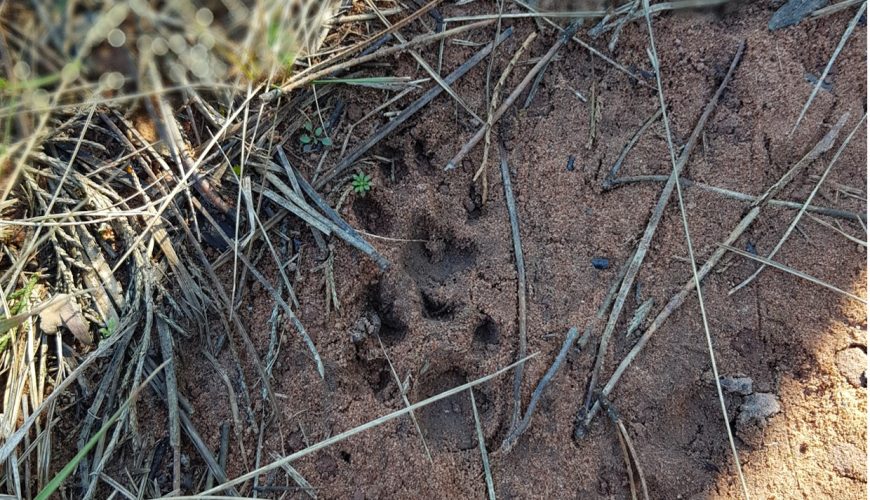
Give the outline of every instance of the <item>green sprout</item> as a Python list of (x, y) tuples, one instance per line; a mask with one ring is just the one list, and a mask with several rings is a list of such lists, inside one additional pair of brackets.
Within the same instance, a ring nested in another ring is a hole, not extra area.
[(363, 196), (372, 189), (372, 177), (362, 172), (359, 172), (352, 177), (352, 187), (354, 192)]
[(304, 150), (309, 151), (313, 145), (319, 144), (325, 147), (331, 146), (333, 143), (331, 139), (325, 133), (323, 127), (318, 127), (314, 128), (313, 124), (308, 120), (303, 127), (306, 132), (300, 136), (300, 142), (306, 146)]
[(112, 336), (116, 332), (118, 324), (116, 319), (110, 318), (105, 326), (100, 328), (99, 332), (102, 339), (106, 339)]

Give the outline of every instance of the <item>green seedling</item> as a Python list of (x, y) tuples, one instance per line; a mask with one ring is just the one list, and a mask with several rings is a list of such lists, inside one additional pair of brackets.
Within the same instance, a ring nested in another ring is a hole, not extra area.
[(105, 326), (100, 328), (99, 332), (102, 339), (106, 339), (112, 336), (117, 330), (117, 320), (113, 318), (110, 318)]
[(4, 352), (9, 345), (13, 337), (13, 330), (25, 322), (31, 315), (25, 314), (25, 310), (30, 301), (31, 294), (40, 276), (38, 274), (34, 274), (23, 287), (16, 290), (7, 296), (7, 301), (11, 303), (14, 302), (10, 309), (11, 314), (9, 318), (0, 319), (0, 353)]
[(300, 136), (300, 142), (305, 145), (304, 149), (306, 152), (311, 150), (314, 145), (319, 144), (325, 147), (331, 146), (333, 143), (331, 139), (325, 133), (323, 127), (318, 127), (314, 128), (313, 124), (309, 121), (308, 121), (302, 126), (306, 132)]
[(362, 172), (359, 172), (352, 177), (352, 187), (354, 192), (363, 196), (372, 189), (372, 177)]

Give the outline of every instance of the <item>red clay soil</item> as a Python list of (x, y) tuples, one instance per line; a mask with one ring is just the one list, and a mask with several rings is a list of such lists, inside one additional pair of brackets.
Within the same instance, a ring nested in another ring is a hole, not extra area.
[[(304, 246), (295, 289), (301, 305), (297, 312), (323, 358), (327, 374), (322, 381), (306, 348), (287, 319), (280, 324), (281, 344), (272, 382), (280, 412), (265, 423), (260, 465), (405, 406), (389, 362), (407, 388), (411, 403), (491, 373), (517, 359), (517, 279), (508, 215), (494, 146), (488, 168), (489, 198), (484, 206), (472, 177), (483, 154), (479, 145), (454, 172), (442, 170), (477, 126), (447, 95), (441, 95), (371, 152), (392, 162), (374, 161), (363, 168), (375, 181), (367, 197), (349, 196), (340, 211), (354, 228), (391, 239), (367, 238), (393, 265), (386, 273), (349, 246), (334, 241), (334, 270), (341, 310), (327, 312), (319, 253), (307, 228), (296, 234)], [(506, 145), (519, 217), (528, 284), (528, 350), (539, 355), (526, 365), (522, 389), (524, 408), (571, 326), (585, 327), (601, 303), (620, 266), (631, 257), (663, 185), (634, 184), (603, 192), (600, 184), (630, 138), (659, 105), (652, 78), (641, 85), (572, 42), (552, 62), (528, 110), (514, 106), (493, 131)], [(705, 280), (703, 292), (721, 375), (751, 377), (754, 392), (775, 394), (781, 409), (762, 425), (737, 425), (745, 395), (725, 395), (749, 491), (757, 498), (864, 498), (866, 486), (866, 380), (861, 378), (866, 356), (866, 310), (862, 304), (779, 270), (766, 269), (750, 286), (730, 296), (727, 291), (754, 271), (756, 263), (731, 255)], [(794, 137), (787, 136), (812, 88), (805, 75), (820, 75), (853, 14), (852, 10), (771, 33), (766, 25), (778, 2), (743, 2), (724, 10), (691, 14), (664, 14), (653, 20), (674, 141), (681, 147), (724, 75), (741, 39), (748, 49), (684, 172), (687, 178), (753, 195), (761, 194), (810, 149), (846, 111), (852, 114), (837, 143), (858, 123), (866, 104), (866, 27), (859, 24), (828, 77), (832, 88), (819, 93)], [(698, 301), (694, 294), (650, 340), (611, 396), (633, 440), (652, 498), (735, 498), (741, 495), (710, 368)], [(614, 426), (599, 415), (583, 440), (571, 438), (601, 334), (597, 330), (585, 350), (573, 349), (543, 397), (528, 431), (509, 454), (495, 453), (509, 429), (513, 380), (510, 373), (475, 388), (475, 393), (498, 498), (629, 498), (628, 477)], [(433, 460), (428, 460), (412, 420), (404, 416), (310, 455), (292, 464), (323, 498), (481, 498), (487, 494), (469, 397), (465, 392), (416, 412)], [(652, 298), (654, 315), (691, 275), (679, 209), (674, 196), (665, 212), (615, 334), (603, 370), (607, 378), (638, 338), (624, 334), (638, 304)], [(866, 249), (805, 217), (776, 260), (866, 298)], [(218, 449), (220, 423), (233, 422), (226, 387), (191, 339), (181, 346), (180, 385), (195, 409), (192, 420), (212, 449)], [(704, 261), (739, 221), (748, 204), (689, 187), (684, 196), (697, 260)], [(866, 214), (866, 201), (839, 193), (835, 183), (866, 189), (866, 129), (863, 125), (834, 167), (815, 203)], [(622, 167), (621, 175), (669, 174), (671, 166), (663, 129), (659, 122), (643, 136)], [(273, 302), (255, 281), (247, 282), (240, 310), (262, 358), (267, 351)], [(797, 211), (769, 206), (736, 245), (767, 255), (786, 229)], [(649, 70), (647, 27), (636, 21), (626, 26), (612, 57), (630, 69)], [(232, 436), (227, 474), (233, 478), (254, 468), (260, 421), (241, 416), (247, 462)], [(350, 87), (339, 96), (350, 104), (336, 136), (342, 141), (350, 124), (386, 98), (382, 91)], [(474, 110), (485, 110), (486, 63), (481, 64), (453, 86)], [(779, 197), (803, 202), (837, 148), (810, 165)], [(302, 494), (280, 469), (260, 477), (260, 496), (303, 498)], [(535, 23), (518, 19), (513, 36), (497, 51), (493, 82)], [(556, 37), (551, 33), (536, 39), (505, 87), (511, 90)], [(601, 111), (594, 143), (588, 148), (590, 103), (579, 100), (572, 88), (589, 98), (594, 84)], [(155, 424), (153, 440), (165, 437), (163, 405), (153, 398), (139, 404)], [(443, 70), (450, 71), (478, 49), (446, 43)], [(238, 347), (257, 416), (262, 406), (256, 372)], [(390, 74), (426, 77), (409, 56), (395, 58)], [(492, 5), (445, 6), (444, 16), (493, 11)], [(376, 322), (386, 350), (356, 325), (364, 318)], [(866, 239), (860, 223), (824, 218), (857, 238)], [(204, 467), (188, 443), (189, 473), (199, 478)], [(469, 33), (466, 38), (481, 43), (492, 40), (494, 27)], [(362, 141), (379, 122), (355, 128), (350, 146)], [(220, 361), (236, 381), (229, 352), (224, 348)], [(277, 269), (262, 259), (264, 273), (277, 283)], [(421, 51), (429, 61), (437, 61), (437, 46)], [(598, 270), (590, 260), (609, 258), (609, 268)], [(320, 157), (295, 153), (315, 166)], [(229, 286), (232, 265), (220, 269)], [(606, 37), (594, 43), (606, 52)], [(401, 110), (412, 97), (390, 107)]]

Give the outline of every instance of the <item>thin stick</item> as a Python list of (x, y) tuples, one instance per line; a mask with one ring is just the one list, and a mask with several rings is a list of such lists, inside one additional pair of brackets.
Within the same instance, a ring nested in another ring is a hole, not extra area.
[(602, 395), (598, 399), (601, 404), (616, 427), (618, 436), (625, 455), (628, 468), (628, 472), (631, 483), (633, 497), (636, 496), (635, 488), (633, 482), (633, 474), (631, 468), (632, 462), (637, 471), (644, 499), (649, 500), (649, 495), (644, 473), (631, 439), (626, 427), (616, 408)]
[[(433, 69), (417, 51), (413, 49), (407, 50), (415, 60), (460, 106), (472, 117), (479, 123), (483, 123), (483, 121), (471, 108), (441, 77), (437, 71)], [(385, 27), (390, 28), (391, 24), (374, 3), (373, 0), (365, 0), (368, 4), (378, 16)], [(405, 43), (408, 41), (397, 31), (392, 35), (401, 43)]]
[[(238, 257), (251, 273), (282, 308), (287, 316), (296, 328), (314, 359), (315, 364), (319, 375), (324, 378), (324, 368), (322, 360), (312, 340), (302, 324), (289, 306), (266, 278), (243, 253), (239, 253)], [(205, 210), (198, 203), (194, 203), (199, 211), (212, 225), (214, 230), (228, 245), (232, 245), (232, 241), (209, 213)], [(267, 382), (268, 378), (265, 374), (262, 365), (257, 357), (257, 365), (261, 374), (264, 384)], [(275, 400), (271, 395), (271, 387), (270, 390), (270, 399)]]
[[(527, 338), (526, 295), (527, 291), (526, 282), (524, 260), (522, 249), (518, 217), (510, 179), (510, 174), (507, 162), (506, 153), (502, 146), (501, 153), (500, 169), (505, 193), (505, 198), (509, 216), (517, 274), (518, 316), (518, 358), (522, 359), (526, 357), (527, 345)], [(520, 422), (521, 410), (521, 390), (524, 364), (519, 363), (515, 371), (513, 389), (514, 404), (511, 422), (511, 429), (516, 430)]]
[[(397, 385), (397, 388), (407, 408), (411, 405), (403, 388), (402, 383), (393, 365), (382, 341), (379, 334), (377, 335), (377, 339), (387, 361), (394, 379)], [(421, 440), (426, 456), (430, 463), (434, 463), (432, 457), (424, 436), (413, 411), (409, 413), (409, 415)]]
[[(684, 232), (695, 288), (697, 295), (707, 345), (727, 435), (744, 498), (749, 500), (750, 496), (746, 484), (731, 427), (726, 403), (720, 381), (715, 353), (697, 268), (684, 200), (680, 183), (676, 182), (679, 178), (680, 173), (677, 166), (676, 152), (670, 127), (662, 83), (660, 60), (657, 53), (651, 17), (649, 0), (643, 0), (647, 27), (650, 39), (650, 47), (649, 54), (655, 70), (659, 99), (673, 170), (672, 176), (676, 189)], [(741, 48), (745, 46), (745, 39), (741, 44)]]
[(582, 345), (579, 347), (583, 348), (591, 337), (593, 331), (597, 330), (600, 323), (607, 317), (607, 313), (612, 305), (620, 285), (624, 278), (629, 265), (629, 261), (624, 262), (616, 276), (613, 280), (607, 294), (597, 310), (595, 316), (588, 322), (580, 342)]
[[(534, 78), (537, 73), (543, 69), (576, 31), (579, 25), (579, 21), (573, 21), (558, 38), (556, 42), (550, 49), (527, 74), (525, 77), (509, 96), (504, 100), (502, 104), (493, 115), (492, 124), (496, 123)], [(484, 136), (487, 128), (485, 124), (476, 132), (445, 167), (444, 170), (452, 170), (456, 168), (459, 163), (480, 141)]]
[[(731, 0), (679, 0), (671, 2), (661, 2), (651, 5), (650, 12), (654, 14), (667, 11), (685, 9), (708, 7), (719, 5), (726, 3)], [(624, 20), (614, 21), (608, 25), (594, 28), (596, 29), (595, 37), (616, 27), (619, 23), (631, 22), (644, 17), (644, 12), (639, 12), (635, 10), (625, 16)]]
[(504, 453), (508, 453), (518, 441), (521, 436), (527, 429), (530, 423), (537, 405), (544, 391), (556, 374), (567, 356), (568, 351), (573, 346), (579, 335), (579, 329), (576, 327), (571, 327), (568, 332), (561, 348), (553, 363), (539, 382), (534, 391), (522, 421), (517, 425), (505, 439), (500, 448), (500, 452)]
[[(290, 165), (285, 156), (283, 149), (279, 148), (278, 151), (280, 159), (290, 173), (294, 174), (293, 178), (297, 181), (300, 187), (305, 193), (326, 216), (349, 234), (359, 243), (363, 245), (362, 251), (368, 255), (376, 256), (375, 261), (380, 267), (388, 263), (385, 258), (378, 253), (373, 247), (360, 236), (356, 230), (345, 221), (341, 217), (319, 194), (308, 182), (305, 178)], [(384, 270), (387, 268), (383, 267), (380, 269)]]
[[(866, 118), (866, 112), (853, 130), (846, 138), (840, 146), (814, 187), (801, 208), (793, 219), (790, 225), (766, 258), (772, 260), (798, 224), (812, 201), (816, 195), (845, 148), (859, 128), (864, 122)], [(734, 287), (729, 291), (729, 296), (747, 285), (755, 279), (763, 270), (765, 266), (761, 265), (751, 275), (738, 285)]]
[[(478, 178), (485, 170), (489, 154), (491, 139), (491, 131), (494, 119), (494, 115), (498, 102), (498, 97), (504, 84), (520, 57), (537, 36), (537, 32), (532, 32), (521, 45), (507, 65), (501, 75), (494, 88), (489, 107), (485, 127), (484, 148), (483, 157), (479, 168), (473, 177), (472, 182), (476, 182)], [(482, 184), (482, 203), (486, 204), (488, 196), (488, 188), (487, 175), (484, 174)]]
[(298, 216), (311, 226), (326, 235), (334, 234), (344, 240), (345, 242), (369, 256), (383, 271), (389, 268), (389, 262), (357, 234), (347, 231), (344, 226), (316, 212), (287, 186), (274, 174), (267, 172), (265, 177), (285, 196), (279, 195), (265, 188), (261, 193), (267, 198)]
[[(215, 357), (207, 350), (203, 348), (202, 352), (204, 356), (211, 364), (213, 368), (223, 382), (226, 387), (230, 410), (230, 415), (233, 422), (233, 429), (242, 459), (243, 463), (248, 464), (248, 455), (244, 443), (243, 425), (241, 419), (237, 399), (236, 392), (230, 379), (226, 372)], [(225, 471), (225, 464), (223, 464), (224, 469)]]
[[(392, 120), (377, 130), (339, 162), (333, 169), (314, 182), (314, 187), (320, 189), (351, 166), (371, 148), (435, 98), (444, 90), (441, 86), (436, 85), (422, 96), (406, 108)], [(443, 79), (447, 84), (451, 84), (463, 76), (486, 57), (492, 50), (512, 34), (513, 29), (509, 27), (492, 43), (488, 44), (454, 71)]]
[(851, 299), (863, 304), (867, 304), (866, 300), (849, 292), (845, 291), (817, 278), (770, 259), (743, 251), (730, 246), (719, 244), (725, 249), (737, 254), (751, 259), (761, 263), (775, 268), (806, 280), (824, 287), (841, 294)]
[(173, 451), (173, 491), (181, 491), (181, 448), (177, 382), (175, 370), (175, 357), (173, 352), (172, 337), (166, 322), (157, 316), (156, 322), (160, 347), (166, 366), (165, 379), (167, 410), (169, 425), (169, 431), (170, 445)]
[(355, 435), (405, 415), (413, 411), (454, 395), (493, 379), (512, 369), (517, 365), (535, 357), (536, 353), (498, 370), (491, 374), (453, 388), (407, 407), (398, 410), (338, 434), (259, 468), (200, 493), (199, 495), (208, 495), (249, 480), (271, 470), (293, 462), (298, 459), (342, 441)]
[[(309, 498), (316, 499), (317, 497), (315, 488), (294, 468), (288, 464), (283, 464), (281, 467), (297, 484), (300, 488)], [(272, 453), (272, 459), (275, 460), (281, 457), (276, 453)]]
[[(179, 414), (181, 426), (209, 469), (210, 473), (214, 476), (216, 480), (225, 482), (227, 478), (225, 471), (225, 467), (221, 466), (194, 426), (189, 416), (187, 411), (180, 411)], [(166, 403), (165, 385), (159, 384), (156, 378), (151, 380), (150, 387), (158, 396), (162, 400)], [(154, 375), (159, 371), (159, 368), (146, 367), (146, 371)], [(228, 493), (233, 495), (237, 495), (235, 488), (229, 488)]]
[[(419, 43), (426, 43), (437, 40), (445, 36), (450, 30), (417, 38), (406, 44), (370, 54), (340, 63), (335, 62), (340, 59), (353, 53), (359, 52), (381, 39), (385, 36), (399, 31), (407, 26), (442, 2), (444, 0), (433, 0), (391, 26), (341, 51), (331, 58), (299, 72), (288, 82), (280, 88), (263, 94), (262, 98), (268, 101), (276, 99), (281, 94), (302, 86), (314, 80), (331, 74), (336, 71), (369, 61), (368, 57), (380, 53), (380, 57), (392, 53), (401, 52)], [(469, 25), (461, 27), (467, 29)], [(391, 49), (393, 52), (385, 52)], [(481, 21), (487, 23), (492, 21)]]
[(854, 237), (836, 226), (814, 216), (808, 214), (807, 217), (817, 223), (821, 225), (829, 228), (840, 234), (849, 240), (857, 244), (866, 248), (867, 246), (867, 242)]
[(644, 474), (631, 439), (625, 426), (624, 422), (620, 419), (618, 423), (618, 429), (627, 448), (628, 452), (637, 471), (637, 473), (641, 486), (641, 490), (644, 500), (649, 500), (649, 493)]
[(866, 10), (866, 1), (864, 1), (847, 27), (820, 77), (818, 78), (814, 87), (808, 99), (804, 105), (795, 124), (789, 134), (790, 139), (802, 120), (826, 78), (836, 59), (848, 40)]
[[(570, 39), (597, 57), (598, 57), (630, 77), (641, 85), (649, 88), (651, 86), (639, 77), (619, 63), (613, 60), (579, 38), (575, 34), (571, 34)], [(544, 21), (556, 29), (563, 32), (571, 26), (565, 29), (551, 19), (547, 17), (542, 17)], [(534, 13), (535, 9), (531, 7), (525, 2), (521, 0), (515, 0), (513, 2)]]
[(0, 463), (5, 463), (37, 420), (43, 411), (55, 404), (58, 397), (65, 393), (65, 389), (74, 381), (95, 361), (111, 352), (112, 348), (123, 335), (113, 335), (101, 342), (97, 348), (92, 352), (64, 378), (60, 381), (48, 396), (37, 406), (12, 435), (8, 436), (0, 448)]
[(651, 117), (647, 119), (631, 138), (622, 151), (603, 182), (604, 189), (609, 189), (612, 185), (611, 183), (619, 171), (623, 163), (630, 152), (643, 135), (661, 115), (662, 111), (659, 107)]
[[(758, 198), (747, 194), (690, 180), (682, 177), (679, 182), (685, 187), (695, 187), (702, 190), (714, 193), (740, 201), (753, 201)], [(863, 221), (866, 215), (838, 209), (809, 205), (807, 211), (821, 215), (855, 221)], [(608, 184), (608, 189), (635, 183), (648, 182), (667, 182), (670, 176), (666, 175), (641, 175), (612, 179)], [(769, 199), (766, 204), (792, 209), (800, 209), (802, 204), (798, 202), (775, 199)]]
[(865, 0), (844, 0), (839, 2), (814, 11), (810, 15), (810, 19), (817, 19), (828, 16), (857, 4)]
[(547, 17), (554, 18), (566, 18), (570, 19), (603, 17), (607, 12), (605, 11), (581, 11), (576, 11), (531, 12), (523, 13), (488, 14), (478, 15), (470, 15), (445, 18), (444, 21), (449, 23), (475, 21), (490, 19), (494, 19), (500, 16), (504, 19), (518, 19)]
[(741, 43), (733, 58), (729, 69), (717, 90), (706, 106), (678, 160), (672, 173), (662, 191), (627, 271), (617, 296), (612, 310), (601, 339), (592, 374), (584, 408), (588, 410), (593, 401), (592, 396), (595, 391), (606, 354), (609, 340), (614, 330), (632, 286), (653, 238), (657, 227), (664, 213), (665, 208), (676, 184), (676, 180), (687, 163), (701, 135), (707, 120), (715, 109), (722, 94), (730, 81), (745, 50), (745, 43)]
[[(485, 81), (485, 87), (484, 102), (488, 102), (491, 98), (490, 87), (492, 70), (495, 60), (495, 54), (494, 52), (490, 55), (487, 67)], [(504, 0), (496, 0), (496, 6), (498, 11), (496, 21), (496, 28), (494, 33), (494, 37), (498, 36), (502, 29), (502, 16), (504, 9)], [(441, 54), (439, 54), (439, 68), (441, 63)]]
[[(630, 488), (631, 498), (633, 500), (637, 500), (637, 493), (635, 484), (633, 468), (627, 446), (620, 428), (618, 427), (616, 417), (611, 417), (617, 432), (616, 432), (626, 469)], [(608, 416), (610, 414), (609, 407), (607, 407)]]
[[(634, 346), (618, 366), (600, 393), (606, 397), (609, 396), (623, 374), (652, 336), (664, 323), (683, 303), (695, 286), (694, 275), (683, 286), (665, 305)], [(812, 150), (769, 189), (763, 195), (758, 197), (752, 207), (735, 227), (724, 241), (723, 245), (732, 245), (756, 219), (765, 205), (760, 203), (765, 197), (769, 199), (786, 185), (781, 181), (786, 178), (793, 178), (801, 164), (807, 164), (814, 155), (823, 153), (827, 144), (832, 144), (840, 129), (834, 127), (816, 145)], [(581, 439), (586, 433), (587, 427), (600, 409), (600, 405), (597, 402), (585, 416), (581, 415), (574, 432), (575, 439)], [(719, 247), (708, 259), (698, 272), (700, 280), (704, 279), (712, 270), (726, 253), (725, 248)]]
[(494, 482), (492, 477), (490, 465), (483, 432), (481, 425), (476, 403), (472, 389), (468, 389), (468, 391), (471, 401), (479, 447), (481, 454), (482, 462), (487, 489), (488, 497), (491, 500), (495, 500), (496, 496), (494, 486)]
[[(362, 21), (373, 20), (377, 18), (377, 15), (373, 13), (362, 13), (364, 14), (346, 15), (337, 16), (327, 22), (327, 26), (331, 25), (353, 23), (357, 23)], [(405, 10), (403, 7), (396, 7), (385, 9), (380, 11), (380, 14), (386, 16), (392, 16), (400, 13)]]

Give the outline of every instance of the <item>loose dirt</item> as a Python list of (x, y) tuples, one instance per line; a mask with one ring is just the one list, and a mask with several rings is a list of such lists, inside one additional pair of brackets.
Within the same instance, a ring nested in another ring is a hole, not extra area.
[[(308, 230), (293, 234), (303, 245), (295, 289), (300, 305), (297, 314), (316, 344), (327, 370), (323, 381), (289, 321), (279, 323), (281, 343), (272, 382), (280, 412), (265, 422), (260, 465), (405, 406), (391, 364), (412, 403), (490, 373), (517, 359), (517, 280), (507, 210), (497, 164), (499, 139), (505, 143), (518, 210), (528, 284), (528, 352), (540, 354), (525, 365), (523, 405), (555, 356), (570, 326), (584, 327), (595, 314), (620, 266), (631, 257), (662, 184), (633, 184), (604, 192), (600, 184), (632, 134), (659, 108), (652, 78), (640, 84), (571, 42), (552, 63), (528, 109), (512, 108), (496, 127), (488, 168), (489, 197), (484, 205), (479, 185), (470, 180), (483, 154), (479, 145), (454, 172), (441, 169), (477, 128), (471, 118), (444, 94), (371, 151), (382, 158), (362, 168), (375, 179), (368, 197), (349, 196), (340, 211), (353, 227), (384, 238), (367, 238), (393, 265), (385, 274), (361, 254), (338, 241), (332, 243), (339, 310), (327, 311), (321, 257)], [(864, 498), (866, 486), (866, 380), (849, 365), (866, 353), (866, 311), (862, 305), (796, 277), (768, 268), (750, 286), (730, 296), (727, 291), (757, 268), (753, 262), (735, 256), (726, 258), (704, 283), (703, 292), (721, 374), (752, 379), (754, 392), (773, 394), (780, 410), (759, 423), (737, 425), (746, 396), (728, 393), (726, 401), (749, 489), (757, 498)], [(777, 2), (747, 2), (709, 12), (660, 15), (654, 21), (666, 99), (676, 144), (683, 144), (722, 78), (742, 38), (747, 50), (685, 171), (686, 178), (754, 195), (760, 194), (797, 161), (846, 111), (852, 113), (841, 140), (866, 110), (866, 27), (858, 26), (833, 68), (830, 91), (820, 92), (793, 139), (787, 136), (812, 88), (805, 75), (820, 75), (853, 13), (845, 12), (771, 33), (766, 27)], [(612, 397), (636, 448), (652, 498), (735, 498), (741, 495), (714, 386), (697, 298), (693, 295), (653, 338), (623, 377)], [(627, 474), (613, 425), (598, 416), (585, 439), (572, 440), (573, 426), (586, 390), (600, 330), (584, 350), (574, 349), (544, 396), (529, 429), (510, 454), (495, 453), (509, 429), (513, 379), (508, 374), (474, 389), (498, 498), (629, 498)], [(487, 495), (470, 400), (465, 392), (415, 412), (432, 456), (430, 463), (412, 420), (403, 416), (293, 463), (322, 498), (480, 498)], [(614, 336), (604, 367), (606, 378), (637, 340), (624, 334), (637, 306), (652, 297), (654, 315), (692, 274), (675, 196), (668, 206)], [(807, 218), (776, 257), (779, 261), (866, 298), (866, 250)], [(199, 353), (199, 339), (181, 344), (180, 387), (195, 409), (192, 419), (211, 449), (218, 450), (220, 423), (233, 422), (225, 384)], [(737, 223), (748, 204), (688, 187), (684, 199), (698, 261), (704, 261)], [(845, 149), (816, 203), (866, 214), (866, 202), (836, 193), (834, 182), (866, 189), (866, 128)], [(670, 162), (663, 127), (657, 122), (628, 156), (620, 175), (669, 174)], [(244, 284), (240, 313), (262, 357), (267, 352), (273, 301), (254, 280)], [(769, 206), (738, 244), (766, 255), (781, 237), (796, 211)], [(634, 71), (649, 71), (647, 27), (636, 21), (626, 26), (612, 57)], [(233, 478), (254, 468), (261, 420), (241, 416), (246, 462), (232, 434), (227, 475)], [(348, 103), (348, 113), (333, 136), (342, 140), (351, 122), (387, 98), (382, 91), (349, 87), (337, 95)], [(474, 110), (486, 109), (486, 61), (453, 86)], [(833, 155), (833, 149), (790, 184), (779, 198), (803, 201)], [(517, 32), (496, 52), (493, 83), (535, 23), (529, 20), (511, 21)], [(302, 498), (302, 494), (281, 470), (262, 476), (260, 496)], [(505, 87), (511, 90), (555, 39), (552, 32), (534, 42)], [(142, 402), (155, 441), (165, 437), (163, 404), (151, 396)], [(449, 43), (444, 48), (443, 72), (453, 69), (478, 49)], [(593, 85), (602, 110), (594, 142), (589, 149), (590, 107), (573, 90), (590, 99)], [(426, 77), (409, 56), (394, 59), (389, 74)], [(492, 11), (491, 5), (445, 6), (444, 16)], [(199, 478), (204, 467), (188, 444), (188, 473)], [(350, 146), (362, 141), (379, 122), (356, 127)], [(477, 44), (491, 41), (495, 26), (466, 36)], [(240, 348), (246, 380), (253, 384), (258, 376)], [(840, 220), (844, 230), (865, 240), (860, 224)], [(257, 415), (261, 405), (258, 385), (249, 388)], [(277, 283), (277, 269), (261, 259), (264, 273)], [(225, 348), (218, 361), (231, 373), (231, 355)], [(439, 49), (430, 47), (420, 52), (435, 65)], [(607, 257), (609, 268), (597, 270), (591, 260)], [(301, 153), (297, 157), (315, 166), (320, 157)], [(232, 264), (219, 270), (230, 287)], [(402, 110), (411, 96), (389, 108)], [(606, 36), (594, 44), (606, 51)]]

